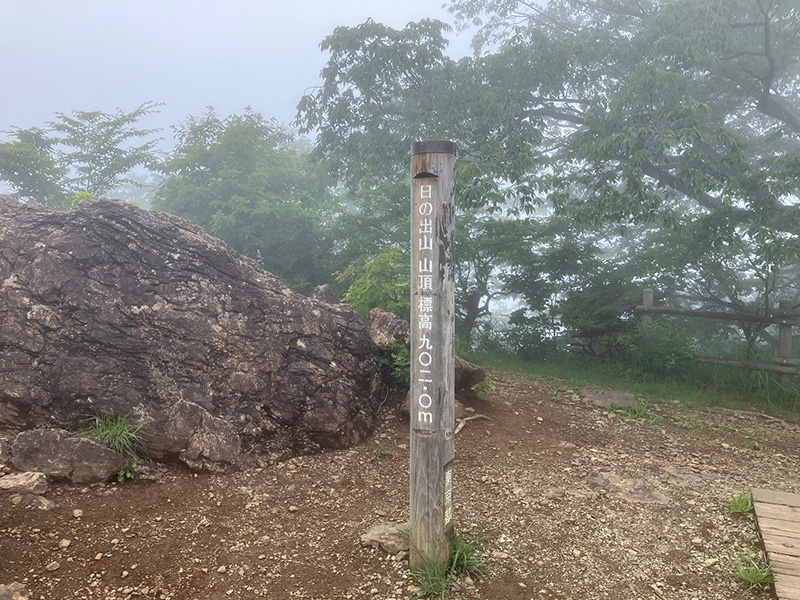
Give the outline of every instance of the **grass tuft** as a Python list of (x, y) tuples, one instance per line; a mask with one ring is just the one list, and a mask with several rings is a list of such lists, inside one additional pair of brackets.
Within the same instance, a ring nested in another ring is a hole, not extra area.
[(759, 590), (766, 589), (774, 583), (774, 580), (770, 565), (766, 564), (762, 559), (751, 556), (747, 556), (734, 565), (735, 574), (740, 586), (750, 590)]
[(754, 508), (752, 493), (748, 491), (734, 496), (731, 499), (728, 503), (728, 508), (730, 512), (747, 519), (752, 519)]
[(120, 483), (128, 479), (133, 479), (138, 470), (138, 460), (145, 452), (146, 447), (140, 433), (142, 425), (133, 425), (127, 416), (92, 416), (87, 419), (87, 425), (79, 432), (82, 436), (99, 442), (127, 458), (129, 462), (128, 466), (117, 474), (117, 479)]
[(458, 577), (485, 577), (485, 566), (482, 561), (478, 548), (478, 540), (467, 540), (456, 530), (454, 534), (454, 549), (449, 561), (439, 564), (423, 556), (423, 568), (416, 570), (412, 573), (421, 589), (416, 598), (445, 598)]

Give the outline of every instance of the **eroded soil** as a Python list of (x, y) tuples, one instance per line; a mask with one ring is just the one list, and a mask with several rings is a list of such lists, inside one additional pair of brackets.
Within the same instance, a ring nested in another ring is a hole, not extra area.
[[(489, 576), (451, 594), (454, 599), (691, 599), (745, 599), (769, 595), (740, 589), (732, 575), (734, 560), (759, 548), (754, 523), (727, 512), (730, 497), (753, 486), (800, 492), (799, 425), (765, 415), (713, 409), (692, 411), (668, 402), (654, 406), (638, 420), (626, 420), (580, 399), (574, 390), (498, 371), (488, 372), (496, 389), (466, 404), (473, 414), (487, 415), (491, 420), (470, 420), (456, 438), (455, 518), (466, 537), (479, 537)], [(0, 583), (24, 582), (34, 598), (204, 600), (243, 599), (398, 599), (411, 597), (415, 589), (405, 561), (360, 545), (359, 536), (375, 524), (407, 520), (408, 493), (408, 426), (387, 409), (381, 426), (366, 444), (349, 450), (308, 457), (223, 476), (195, 475), (179, 470), (153, 469), (131, 483), (93, 486), (52, 486), (46, 495), (58, 505), (50, 511), (23, 509), (0, 498)], [(587, 478), (598, 470), (645, 481), (668, 499), (665, 503), (634, 503), (591, 489)]]

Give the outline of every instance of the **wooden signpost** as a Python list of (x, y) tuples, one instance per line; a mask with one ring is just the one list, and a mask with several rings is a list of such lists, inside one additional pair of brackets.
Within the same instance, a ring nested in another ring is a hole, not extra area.
[(453, 505), (454, 401), (455, 358), (454, 351), (454, 306), (455, 144), (447, 141), (424, 141), (413, 144), (411, 150), (411, 295), (410, 476), (410, 565), (412, 569), (424, 568), (426, 562), (440, 564), (450, 559), (453, 549), (454, 526)]

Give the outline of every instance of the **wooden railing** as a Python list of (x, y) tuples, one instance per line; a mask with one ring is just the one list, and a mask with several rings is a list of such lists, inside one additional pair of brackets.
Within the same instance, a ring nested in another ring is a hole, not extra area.
[(793, 377), (800, 373), (800, 359), (793, 358), (792, 349), (792, 328), (800, 326), (800, 315), (792, 312), (792, 302), (786, 300), (780, 301), (778, 311), (771, 315), (757, 315), (746, 313), (731, 313), (702, 310), (676, 309), (653, 306), (654, 292), (650, 289), (645, 289), (643, 295), (643, 304), (636, 307), (636, 312), (645, 315), (667, 315), (691, 317), (708, 318), (741, 322), (754, 322), (766, 324), (775, 324), (779, 325), (778, 356), (773, 358), (770, 364), (700, 356), (693, 357), (699, 362), (709, 364), (748, 368), (779, 373), (781, 384), (788, 385)]

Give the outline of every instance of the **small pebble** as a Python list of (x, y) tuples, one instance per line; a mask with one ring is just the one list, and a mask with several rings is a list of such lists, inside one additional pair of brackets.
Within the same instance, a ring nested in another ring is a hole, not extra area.
[(84, 512), (84, 511), (80, 509), (76, 509), (74, 510), (73, 511), (73, 516), (76, 518), (80, 518), (83, 516)]
[(44, 568), (48, 571), (51, 572), (56, 570), (59, 569), (60, 565), (58, 562), (54, 561), (50, 563)]

